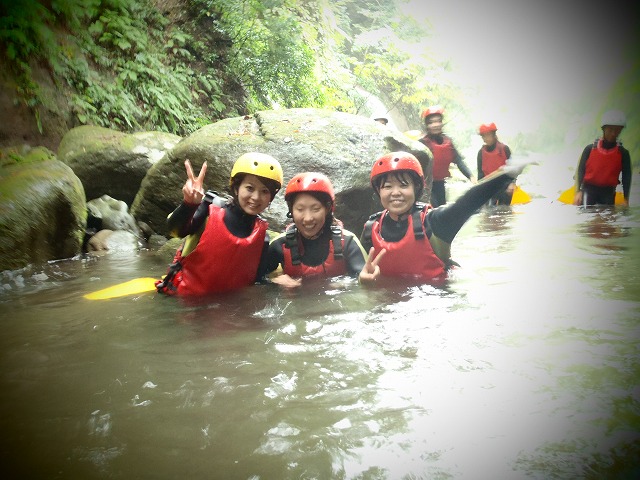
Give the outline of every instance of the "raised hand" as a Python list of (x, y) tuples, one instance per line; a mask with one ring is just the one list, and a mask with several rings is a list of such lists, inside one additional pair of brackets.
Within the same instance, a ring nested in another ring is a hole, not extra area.
[(195, 177), (190, 161), (187, 158), (184, 162), (187, 174), (187, 180), (182, 188), (184, 203), (198, 204), (202, 201), (204, 194), (203, 183), (207, 168), (207, 161), (204, 162), (197, 177)]
[(359, 278), (361, 282), (373, 282), (377, 280), (381, 273), (379, 265), (378, 265), (380, 261), (386, 253), (388, 251), (386, 249), (382, 249), (374, 258), (372, 258), (375, 250), (373, 246), (371, 248), (365, 265), (360, 273)]

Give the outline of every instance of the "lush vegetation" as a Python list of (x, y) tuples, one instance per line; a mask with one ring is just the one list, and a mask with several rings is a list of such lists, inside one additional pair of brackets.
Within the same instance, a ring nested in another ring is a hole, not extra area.
[(455, 87), (442, 92), (442, 87), (422, 84), (429, 75), (410, 62), (408, 56), (382, 44), (383, 37), (373, 42), (365, 39), (365, 34), (383, 28), (393, 19), (400, 24), (393, 0), (370, 5), (355, 1), (336, 2), (283, 0), (190, 0), (181, 27), (169, 21), (149, 0), (54, 0), (50, 2), (1, 0), (0, 42), (18, 81), (21, 98), (37, 113), (41, 101), (37, 84), (30, 75), (33, 62), (45, 63), (71, 93), (73, 112), (79, 124), (90, 123), (123, 130), (156, 129), (183, 135), (217, 118), (247, 113), (263, 108), (316, 106), (366, 114), (366, 101), (358, 87), (383, 97), (415, 120), (423, 103), (431, 98), (456, 97)]
[[(4, 56), (16, 80), (19, 96), (38, 119), (44, 100), (31, 68), (45, 65), (69, 99), (75, 124), (94, 124), (125, 131), (158, 130), (185, 136), (201, 126), (224, 117), (248, 114), (264, 108), (321, 107), (365, 115), (373, 114), (367, 100), (368, 92), (380, 98), (388, 107), (397, 109), (411, 128), (420, 128), (420, 111), (424, 106), (437, 103), (445, 105), (449, 119), (457, 119), (446, 129), (463, 149), (474, 134), (475, 126), (470, 124), (465, 109), (465, 93), (451, 78), (452, 63), (434, 61), (427, 50), (409, 54), (406, 46), (430, 34), (427, 30), (399, 12), (397, 0), (302, 0), (0, 0), (0, 54)], [(563, 132), (551, 128), (539, 135), (511, 139), (517, 150), (536, 149), (563, 141)], [(638, 84), (622, 80), (608, 103), (631, 102), (638, 93)], [(631, 155), (637, 161), (640, 151)]]
[(3, 23), (0, 29), (3, 43), (17, 79), (22, 98), (37, 114), (40, 101), (38, 87), (31, 79), (31, 64), (35, 61), (46, 63), (61, 83), (70, 90), (73, 112), (80, 124), (88, 123), (125, 130), (154, 129), (183, 134), (207, 122), (211, 114), (225, 111), (221, 86), (215, 72), (193, 70), (191, 63), (193, 53), (185, 47), (192, 37), (178, 28), (168, 28), (169, 22), (159, 12), (144, 1), (110, 0), (53, 0), (49, 10), (36, 0), (17, 2), (2, 0)]

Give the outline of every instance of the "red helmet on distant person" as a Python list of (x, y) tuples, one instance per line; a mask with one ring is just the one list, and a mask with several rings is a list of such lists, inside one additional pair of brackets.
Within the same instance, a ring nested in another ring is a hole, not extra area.
[(419, 161), (414, 155), (408, 152), (398, 151), (385, 154), (374, 162), (370, 175), (371, 185), (378, 194), (375, 184), (375, 178), (383, 174), (402, 171), (411, 172), (419, 177), (420, 181), (416, 186), (417, 187), (416, 198), (420, 196), (424, 187), (424, 173)]
[(289, 205), (290, 209), (293, 200), (293, 196), (298, 193), (312, 193), (312, 192), (325, 194), (329, 199), (333, 208), (335, 201), (335, 193), (331, 182), (327, 176), (318, 172), (305, 172), (295, 175), (289, 182), (285, 191), (285, 200)]
[(439, 105), (434, 105), (436, 106), (432, 106), (428, 107), (422, 111), (421, 116), (422, 119), (426, 119), (428, 117), (432, 115), (439, 115), (443, 116), (444, 112), (444, 108), (443, 107)]
[(484, 134), (493, 132), (497, 131), (497, 128), (494, 122), (490, 123), (485, 123), (479, 126), (479, 135), (484, 135)]

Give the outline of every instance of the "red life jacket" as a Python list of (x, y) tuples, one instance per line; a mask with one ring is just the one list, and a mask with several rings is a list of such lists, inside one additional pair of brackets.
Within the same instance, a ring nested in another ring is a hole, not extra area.
[(504, 146), (505, 145), (498, 141), (495, 147), (492, 151), (488, 151), (484, 145), (481, 150), (482, 170), (485, 176), (487, 176), (506, 164), (507, 157)]
[(615, 187), (619, 182), (619, 176), (622, 170), (622, 153), (618, 145), (611, 149), (606, 149), (602, 148), (603, 139), (599, 139), (593, 146), (586, 162), (585, 174), (582, 182), (597, 186), (608, 187)]
[(347, 273), (346, 264), (343, 254), (344, 248), (344, 238), (341, 225), (331, 225), (332, 235), (329, 245), (329, 251), (326, 259), (322, 264), (315, 266), (310, 266), (303, 264), (301, 259), (303, 252), (300, 252), (301, 242), (299, 242), (298, 231), (294, 224), (286, 228), (286, 241), (282, 246), (284, 259), (283, 272), (293, 277), (298, 277), (320, 275), (330, 277), (344, 275)]
[(191, 296), (235, 290), (254, 283), (263, 249), (268, 223), (260, 217), (256, 217), (253, 230), (247, 238), (240, 238), (231, 234), (224, 223), (225, 209), (211, 203), (207, 223), (195, 249), (185, 257), (181, 257), (181, 248), (177, 253), (168, 275), (158, 288), (162, 293)]
[(444, 279), (446, 273), (445, 264), (436, 256), (431, 245), (424, 227), (424, 220), (427, 213), (432, 207), (428, 205), (421, 210), (417, 210), (409, 216), (407, 231), (404, 237), (398, 242), (386, 242), (381, 235), (381, 225), (388, 211), (385, 210), (379, 218), (373, 222), (371, 232), (371, 242), (374, 248), (374, 258), (384, 247), (387, 251), (380, 261), (379, 265), (382, 276), (395, 277), (411, 277), (428, 283), (437, 282)]
[(432, 173), (434, 181), (442, 181), (447, 177), (451, 176), (449, 169), (450, 163), (455, 159), (453, 143), (450, 138), (444, 135), (442, 144), (437, 143), (427, 136), (425, 136), (419, 140), (431, 150), (433, 157), (433, 164)]

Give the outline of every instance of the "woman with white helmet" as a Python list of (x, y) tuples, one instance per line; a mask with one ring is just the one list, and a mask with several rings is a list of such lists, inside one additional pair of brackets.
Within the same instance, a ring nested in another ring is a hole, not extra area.
[(624, 197), (624, 205), (628, 206), (631, 181), (631, 163), (629, 151), (617, 140), (622, 130), (626, 125), (626, 118), (624, 113), (618, 110), (609, 110), (603, 114), (601, 121), (602, 137), (585, 147), (582, 153), (575, 176), (576, 184), (576, 191), (574, 199), (574, 205), (615, 205), (616, 186), (620, 183), (620, 175)]

